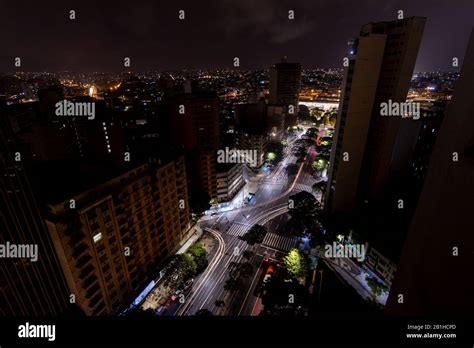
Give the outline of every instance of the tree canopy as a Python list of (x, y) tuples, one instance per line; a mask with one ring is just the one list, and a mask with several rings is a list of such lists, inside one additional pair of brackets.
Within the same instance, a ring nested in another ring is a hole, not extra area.
[(246, 241), (248, 245), (253, 245), (257, 244), (262, 243), (268, 231), (266, 227), (261, 225), (256, 224), (251, 227), (247, 233), (240, 237), (240, 239)]
[(288, 255), (284, 257), (284, 263), (287, 270), (290, 275), (295, 278), (301, 277), (306, 275), (308, 271), (308, 264), (306, 259), (299, 249), (294, 248), (289, 251)]

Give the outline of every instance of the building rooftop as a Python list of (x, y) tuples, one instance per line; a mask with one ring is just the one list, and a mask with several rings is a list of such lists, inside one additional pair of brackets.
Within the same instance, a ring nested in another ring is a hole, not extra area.
[(144, 164), (145, 163), (116, 164), (104, 161), (84, 161), (80, 162), (76, 161), (49, 161), (33, 166), (29, 171), (30, 182), (36, 195), (45, 203), (52, 204), (57, 204), (71, 197), (93, 188)]

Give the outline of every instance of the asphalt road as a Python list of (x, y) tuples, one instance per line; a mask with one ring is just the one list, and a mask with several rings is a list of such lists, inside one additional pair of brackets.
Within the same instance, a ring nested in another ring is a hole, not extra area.
[[(296, 159), (290, 152), (286, 152), (283, 160), (273, 170), (269, 175), (253, 178), (259, 182), (259, 188), (255, 195), (256, 199), (255, 205), (225, 212), (202, 223), (201, 227), (218, 236), (220, 250), (214, 256), (205, 272), (196, 279), (193, 286), (184, 303), (179, 305), (173, 313), (177, 315), (192, 315), (201, 309), (206, 309), (218, 315), (250, 315), (255, 307), (257, 299), (253, 294), (263, 271), (260, 267), (264, 256), (268, 255), (278, 260), (292, 247), (296, 247), (299, 242), (295, 237), (285, 235), (285, 225), (288, 218), (287, 214), (288, 196), (302, 190), (311, 191), (311, 186), (315, 181), (311, 174), (311, 167), (312, 159), (316, 154), (311, 149), (305, 162), (299, 166), (299, 170), (292, 182), (288, 182), (288, 177), (285, 167)], [(270, 230), (261, 246), (255, 248), (255, 256), (251, 261), (256, 271), (247, 282), (250, 282), (243, 292), (244, 296), (240, 293), (237, 297), (233, 294), (224, 290), (224, 285), (229, 276), (229, 265), (233, 262), (240, 262), (242, 258), (242, 252), (250, 248), (247, 243), (239, 239), (253, 224), (267, 224)], [(216, 307), (215, 302), (222, 300), (226, 303), (226, 307)]]

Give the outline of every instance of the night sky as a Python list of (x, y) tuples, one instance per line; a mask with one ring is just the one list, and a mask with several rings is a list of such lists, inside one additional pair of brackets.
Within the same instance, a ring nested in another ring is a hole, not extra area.
[[(22, 71), (119, 71), (123, 69), (123, 57), (131, 57), (132, 71), (232, 67), (233, 57), (240, 57), (242, 68), (266, 68), (286, 55), (289, 61), (302, 62), (303, 68), (340, 67), (347, 50), (347, 40), (358, 35), (361, 26), (367, 22), (396, 19), (397, 10), (404, 10), (405, 16), (424, 16), (428, 18), (415, 71), (423, 71), (450, 68), (452, 56), (457, 56), (462, 63), (468, 37), (474, 25), (474, 0), (308, 0), (304, 1), (268, 0), (231, 0), (113, 1), (44, 1), (0, 0), (0, 72), (14, 72), (13, 58), (22, 57)], [(180, 9), (186, 10), (186, 20), (180, 21), (177, 15)], [(295, 10), (295, 21), (288, 20), (289, 9)], [(70, 9), (76, 10), (76, 20), (69, 20)]]

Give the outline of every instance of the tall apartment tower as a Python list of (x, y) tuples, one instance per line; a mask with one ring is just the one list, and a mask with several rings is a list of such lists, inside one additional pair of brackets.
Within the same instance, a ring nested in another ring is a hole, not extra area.
[(188, 171), (192, 177), (197, 177), (200, 185), (201, 189), (208, 193), (210, 198), (217, 199), (217, 186), (216, 169), (217, 153), (220, 143), (219, 120), (219, 100), (216, 92), (198, 91), (190, 93), (185, 93), (173, 96), (168, 102), (169, 111), (170, 142), (175, 145), (180, 146), (184, 149), (188, 160)]
[(238, 150), (256, 151), (257, 158), (255, 163), (248, 163), (250, 167), (258, 168), (265, 162), (265, 153), (269, 141), (271, 128), (269, 127), (268, 116), (268, 107), (264, 100), (260, 100), (258, 103), (242, 104), (235, 105), (236, 125), (236, 129), (237, 133), (235, 139), (235, 145)]
[[(386, 312), (390, 314), (415, 315), (424, 315), (438, 313), (459, 313), (471, 314), (474, 310), (474, 281), (472, 276), (465, 276), (472, 274), (474, 247), (474, 221), (472, 217), (472, 200), (474, 196), (474, 185), (473, 181), (474, 165), (474, 100), (472, 96), (472, 87), (474, 83), (474, 30), (471, 35), (460, 76), (451, 100), (448, 104), (432, 154), (421, 195), (405, 243), (397, 273), (387, 303)], [(398, 301), (399, 295), (403, 295), (403, 304)]]
[(5, 114), (5, 105), (0, 103), (0, 167), (0, 244), (6, 248), (10, 245), (23, 246), (37, 246), (37, 261), (32, 261), (27, 258), (12, 258), (4, 257), (0, 258), (0, 316), (52, 316), (59, 315), (67, 310), (69, 306), (69, 292), (51, 241), (48, 232), (41, 216), (35, 196), (32, 191), (21, 161), (21, 154), (15, 146), (12, 130)]
[(330, 212), (348, 212), (354, 209), (357, 197), (362, 200), (377, 200), (382, 196), (390, 173), (391, 161), (394, 151), (399, 151), (396, 146), (397, 137), (400, 131), (400, 117), (380, 117), (380, 103), (390, 101), (397, 102), (405, 102), (424, 28), (426, 18), (418, 17), (411, 17), (406, 19), (389, 22), (370, 23), (362, 27), (359, 38), (355, 39), (350, 50), (350, 57), (345, 75), (330, 163), (328, 186), (325, 199), (325, 208)]
[(301, 65), (298, 63), (288, 63), (286, 57), (284, 57), (281, 62), (274, 65), (270, 69), (269, 75), (270, 79), (269, 84), (269, 104), (274, 105), (283, 106), (286, 114), (285, 121), (285, 126), (289, 126), (295, 123), (298, 110), (298, 104), (301, 81)]
[[(184, 232), (189, 228), (189, 216), (184, 157), (166, 163), (146, 164), (122, 169), (121, 174), (115, 174), (97, 184), (93, 184), (72, 175), (79, 170), (71, 169), (69, 179), (78, 185), (75, 191), (49, 192), (50, 201), (46, 218), (46, 223), (68, 285), (71, 293), (75, 295), (76, 302), (87, 315), (100, 315), (115, 314), (118, 310), (131, 301), (141, 287), (150, 281), (149, 277), (154, 275), (157, 265), (177, 248)], [(108, 173), (107, 168), (96, 168), (95, 173)], [(88, 173), (86, 168), (81, 168), (80, 173)]]

